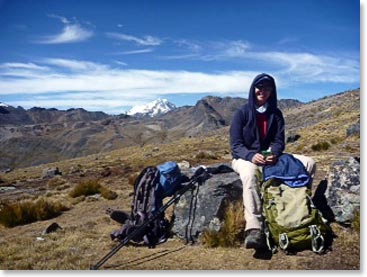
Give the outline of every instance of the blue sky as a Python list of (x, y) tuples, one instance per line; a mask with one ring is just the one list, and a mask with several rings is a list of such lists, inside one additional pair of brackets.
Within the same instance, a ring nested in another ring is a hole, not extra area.
[(254, 77), (261, 72), (267, 72), (276, 78), (279, 98), (291, 98), (307, 102), (360, 86), (360, 1), (352, 0), (265, 0), (261, 1), (239, 0), (216, 0), (186, 1), (170, 0), (98, 1), (72, 0), (54, 1), (0, 0), (0, 101), (13, 106), (67, 109), (81, 107), (91, 111), (102, 111), (112, 114), (122, 113), (132, 106), (147, 103), (159, 97), (167, 99), (178, 106), (193, 105), (205, 95), (247, 97), (249, 87)]

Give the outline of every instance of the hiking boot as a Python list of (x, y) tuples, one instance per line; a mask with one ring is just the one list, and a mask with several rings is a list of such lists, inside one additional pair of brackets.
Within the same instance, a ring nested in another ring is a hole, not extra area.
[(265, 248), (266, 246), (265, 237), (263, 233), (262, 233), (260, 229), (251, 229), (246, 231), (245, 243), (245, 247), (248, 249), (256, 249)]

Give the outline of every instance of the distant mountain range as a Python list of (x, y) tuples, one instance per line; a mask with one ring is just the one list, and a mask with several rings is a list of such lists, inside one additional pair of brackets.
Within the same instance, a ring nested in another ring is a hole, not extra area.
[(156, 100), (145, 105), (136, 106), (131, 109), (131, 110), (127, 112), (127, 115), (139, 117), (150, 116), (148, 117), (153, 117), (161, 115), (173, 110), (177, 107), (172, 103), (165, 99), (160, 98)]
[[(230, 125), (233, 113), (248, 100), (243, 98), (219, 97), (207, 96), (198, 101), (194, 106), (175, 107), (162, 99), (145, 107), (137, 108), (130, 112), (135, 116), (123, 115), (109, 115), (102, 112), (89, 112), (83, 109), (71, 109), (64, 111), (54, 109), (34, 108), (27, 110), (20, 107), (16, 108), (9, 106), (1, 106), (2, 112), (0, 116), (0, 169), (26, 167), (71, 158), (100, 153), (134, 145), (142, 146), (146, 144), (172, 142), (178, 138), (204, 135), (210, 132)], [(302, 124), (302, 115), (298, 115), (297, 109), (308, 104), (295, 100), (279, 100), (278, 105), (284, 111), (294, 111), (294, 118), (298, 118), (297, 124)], [(285, 118), (288, 125), (294, 124), (292, 118)], [(317, 101), (311, 104), (317, 109)], [(316, 113), (312, 120), (318, 120)], [(332, 102), (333, 97), (330, 97), (328, 101)]]
[(2, 106), (3, 113), (0, 116), (0, 126), (16, 126), (38, 124), (58, 124), (71, 123), (81, 121), (87, 122), (101, 120), (109, 117), (110, 116), (102, 112), (89, 112), (85, 110), (80, 108), (76, 109), (70, 109), (65, 111), (52, 108), (50, 109), (35, 107), (27, 110), (21, 107), (15, 108), (11, 106)]

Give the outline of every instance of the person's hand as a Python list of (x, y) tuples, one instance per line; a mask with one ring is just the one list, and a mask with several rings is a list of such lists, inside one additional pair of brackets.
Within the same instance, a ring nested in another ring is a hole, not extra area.
[(255, 163), (254, 164), (262, 166), (266, 164), (266, 160), (265, 160), (263, 155), (259, 153), (256, 153), (253, 157), (251, 161), (253, 162), (251, 163)]
[(270, 155), (271, 156), (267, 156), (265, 159), (265, 164), (268, 165), (274, 165), (277, 161), (277, 157), (274, 155)]

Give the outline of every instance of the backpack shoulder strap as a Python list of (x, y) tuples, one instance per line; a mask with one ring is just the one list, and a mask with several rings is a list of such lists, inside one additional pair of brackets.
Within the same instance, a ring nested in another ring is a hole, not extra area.
[(146, 167), (139, 175), (136, 180), (134, 184), (134, 194), (132, 204), (131, 219), (135, 219), (136, 215), (143, 216), (148, 212), (147, 210), (152, 197), (152, 195), (154, 199), (154, 193), (155, 187), (159, 181), (159, 172), (156, 167), (150, 166), (152, 167)]

